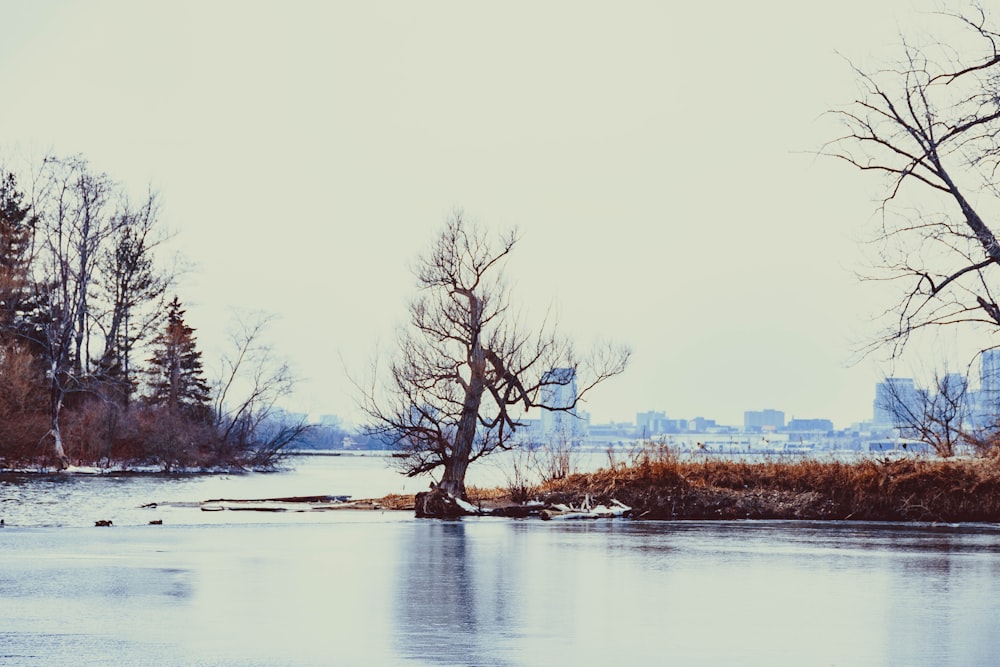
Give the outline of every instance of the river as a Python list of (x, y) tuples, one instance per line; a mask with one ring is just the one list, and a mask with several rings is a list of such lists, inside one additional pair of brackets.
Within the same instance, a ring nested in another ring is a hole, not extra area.
[[(193, 507), (141, 507), (152, 502), (346, 493), (361, 498), (417, 490), (418, 482), (398, 476), (381, 457), (307, 457), (295, 460), (296, 470), (277, 474), (185, 477), (0, 477), (0, 623), (0, 664), (7, 665), (761, 665), (995, 665), (1000, 651), (1000, 527), (991, 525), (928, 525), (780, 522), (650, 522), (619, 520), (564, 522), (475, 518), (451, 522), (414, 519), (410, 512), (328, 512), (306, 513), (202, 512)], [(111, 528), (93, 527), (97, 519), (113, 519)]]

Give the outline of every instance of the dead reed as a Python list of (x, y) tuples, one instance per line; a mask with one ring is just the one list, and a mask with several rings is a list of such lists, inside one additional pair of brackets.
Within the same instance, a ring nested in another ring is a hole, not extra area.
[(554, 502), (573, 502), (587, 495), (602, 501), (614, 498), (631, 506), (640, 517), (665, 519), (674, 518), (704, 519), (709, 518), (833, 519), (952, 522), (963, 521), (1000, 522), (1000, 458), (964, 459), (912, 458), (844, 462), (778, 458), (756, 462), (715, 459), (681, 460), (666, 447), (647, 446), (630, 455), (629, 460), (592, 473), (578, 474), (544, 484), (539, 495)]

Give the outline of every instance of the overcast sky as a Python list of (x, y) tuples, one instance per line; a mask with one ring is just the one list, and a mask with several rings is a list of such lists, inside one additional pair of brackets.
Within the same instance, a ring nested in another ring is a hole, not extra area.
[(140, 190), (152, 184), (162, 195), (164, 224), (179, 232), (173, 242), (195, 266), (178, 288), (207, 356), (220, 344), (232, 307), (275, 312), (277, 346), (304, 379), (294, 408), (355, 418), (354, 399), (342, 363), (360, 371), (379, 346), (389, 345), (414, 285), (408, 266), (456, 206), (487, 227), (519, 227), (523, 237), (508, 270), (529, 314), (556, 305), (562, 326), (584, 346), (598, 336), (631, 344), (634, 360), (627, 373), (597, 390), (585, 407), (596, 421), (632, 420), (637, 411), (660, 410), (675, 418), (705, 417), (741, 424), (743, 410), (776, 408), (791, 418), (832, 418), (838, 427), (869, 417), (879, 368), (872, 361), (850, 366), (854, 345), (872, 333), (871, 315), (887, 305), (884, 291), (854, 279), (861, 259), (858, 249), (880, 184), (833, 161), (809, 155), (839, 130), (825, 111), (854, 99), (856, 84), (843, 54), (861, 63), (876, 62), (905, 27), (929, 24), (931, 2), (896, 0), (717, 2), (133, 2), (0, 0), (0, 145), (6, 154), (84, 154), (93, 166)]

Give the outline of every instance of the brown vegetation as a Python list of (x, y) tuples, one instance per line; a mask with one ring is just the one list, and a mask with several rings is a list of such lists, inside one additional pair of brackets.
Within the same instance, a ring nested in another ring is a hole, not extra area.
[(799, 519), (956, 522), (961, 521), (1000, 522), (1000, 460), (995, 458), (941, 460), (934, 458), (874, 459), (850, 462), (780, 459), (758, 462), (706, 459), (683, 462), (666, 450), (646, 451), (629, 464), (548, 482), (539, 491), (538, 497), (546, 502), (577, 503), (586, 496), (599, 503), (616, 499), (632, 507), (636, 517), (654, 519)]
[[(873, 459), (845, 462), (779, 458), (754, 462), (707, 458), (682, 461), (667, 448), (648, 447), (631, 456), (627, 463), (618, 464), (612, 459), (608, 468), (549, 480), (530, 490), (530, 506), (509, 489), (468, 488), (468, 499), (487, 513), (505, 516), (525, 516), (554, 505), (610, 504), (617, 500), (633, 509), (628, 515), (640, 519), (747, 519), (978, 522), (1000, 522), (1000, 457), (965, 459), (917, 458)], [(400, 508), (413, 509), (412, 503), (395, 503)]]
[[(225, 374), (214, 393), (204, 374), (201, 354), (178, 297), (165, 301), (174, 276), (158, 260), (157, 249), (168, 236), (158, 228), (158, 199), (152, 191), (138, 203), (129, 197), (125, 186), (93, 168), (80, 156), (63, 159), (48, 155), (30, 176), (30, 197), (22, 191), (14, 174), (0, 172), (0, 468), (156, 465), (167, 471), (183, 467), (268, 469), (277, 463), (285, 446), (307, 431), (306, 425), (275, 418), (274, 403), (291, 389), (295, 378), (261, 342), (266, 319), (245, 325), (233, 341), (236, 349), (221, 361)], [(248, 397), (239, 396), (246, 385)]]

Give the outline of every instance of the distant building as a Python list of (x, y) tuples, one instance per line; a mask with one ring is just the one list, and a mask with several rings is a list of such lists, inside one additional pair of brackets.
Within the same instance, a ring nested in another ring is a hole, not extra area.
[(876, 384), (875, 399), (873, 403), (873, 422), (876, 427), (887, 428), (897, 428), (909, 425), (912, 418), (907, 419), (907, 415), (918, 415), (921, 410), (921, 395), (912, 378), (904, 378), (890, 377)]
[(785, 430), (792, 432), (817, 432), (828, 433), (834, 430), (832, 421), (825, 419), (790, 419), (786, 426)]
[(785, 424), (785, 415), (783, 411), (768, 409), (758, 411), (748, 411), (744, 412), (744, 429), (748, 431), (772, 431), (784, 428)]
[(981, 391), (995, 395), (1000, 395), (1000, 349), (990, 349), (982, 352), (981, 356), (980, 381)]
[(670, 419), (664, 412), (654, 411), (649, 412), (637, 413), (636, 418), (636, 431), (640, 436), (673, 433), (677, 433), (687, 428), (687, 420)]
[(319, 416), (319, 425), (325, 427), (342, 427), (342, 421), (339, 416), (331, 414), (323, 414)]
[(565, 408), (561, 410), (541, 410), (540, 424), (543, 438), (563, 443), (568, 442), (578, 442), (585, 434), (585, 422), (577, 413), (575, 406), (577, 395), (576, 373), (574, 368), (555, 368), (543, 375), (541, 397), (542, 404), (557, 408)]
[(973, 411), (977, 425), (989, 428), (996, 424), (1000, 415), (1000, 349), (992, 349), (981, 352), (980, 379), (980, 389), (973, 398)]
[(705, 433), (718, 428), (719, 426), (715, 419), (708, 419), (701, 417), (697, 417), (687, 421), (687, 430), (698, 433)]

